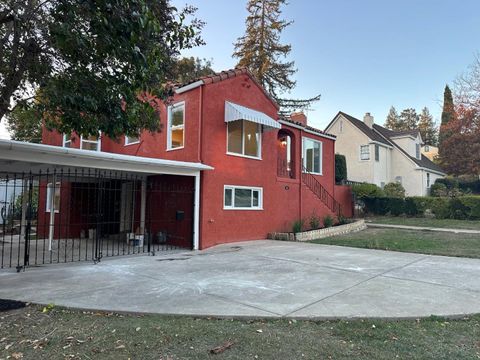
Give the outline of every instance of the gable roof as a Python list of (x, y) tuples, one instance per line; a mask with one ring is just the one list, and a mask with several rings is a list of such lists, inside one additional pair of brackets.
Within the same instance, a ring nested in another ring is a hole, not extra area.
[(262, 91), (264, 94), (272, 103), (278, 110), (280, 108), (277, 102), (273, 98), (256, 79), (254, 75), (245, 67), (240, 67), (238, 68), (230, 69), (197, 78), (185, 83), (179, 84), (174, 84), (174, 88), (177, 90), (184, 88), (189, 90), (194, 88), (193, 85), (197, 83), (200, 85), (206, 85), (216, 83), (232, 78), (243, 75), (247, 75)]
[(373, 141), (379, 142), (389, 146), (395, 147), (418, 166), (424, 168), (441, 173), (445, 173), (440, 167), (421, 153), (421, 159), (411, 156), (391, 138), (398, 136), (410, 135), (416, 138), (419, 132), (419, 129), (400, 131), (395, 131), (388, 129), (376, 124), (373, 124), (373, 128), (368, 127), (364, 122), (340, 111), (334, 118), (327, 127), (327, 129), (340, 114), (349, 121), (366, 135)]
[(331, 134), (317, 128), (307, 125), (304, 124), (300, 122), (292, 120), (289, 116), (283, 116), (278, 119), (284, 123), (286, 123), (291, 124), (297, 127), (300, 127), (311, 132), (313, 132), (320, 135), (324, 135), (333, 139), (335, 139), (336, 135)]

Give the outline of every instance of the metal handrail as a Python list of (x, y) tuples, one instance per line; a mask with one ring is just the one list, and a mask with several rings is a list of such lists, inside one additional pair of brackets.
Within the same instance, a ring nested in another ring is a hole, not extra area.
[(330, 210), (338, 216), (342, 215), (341, 214), (341, 205), (325, 188), (315, 177), (314, 175), (307, 170), (302, 163), (302, 173), (301, 175), (303, 183), (327, 206)]

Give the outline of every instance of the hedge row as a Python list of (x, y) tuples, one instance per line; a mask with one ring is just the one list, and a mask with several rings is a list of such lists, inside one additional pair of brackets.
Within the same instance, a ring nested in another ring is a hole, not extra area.
[(458, 198), (435, 197), (408, 197), (404, 199), (400, 198), (378, 197), (367, 197), (361, 198), (365, 205), (364, 212), (374, 215), (384, 215), (389, 214), (395, 216), (403, 215), (412, 216), (423, 216), (427, 210), (432, 212), (436, 218), (442, 219), (451, 218), (449, 219), (480, 220), (480, 196), (463, 196)]
[(463, 192), (468, 192), (474, 194), (480, 194), (480, 179), (463, 179), (448, 177), (444, 178), (440, 178), (436, 180), (435, 184), (444, 184), (448, 190), (454, 189), (458, 189)]

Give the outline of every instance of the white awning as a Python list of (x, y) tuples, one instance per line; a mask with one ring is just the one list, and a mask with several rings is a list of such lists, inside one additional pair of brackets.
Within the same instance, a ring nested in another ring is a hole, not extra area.
[(270, 128), (279, 129), (281, 128), (281, 124), (277, 121), (262, 112), (258, 111), (236, 104), (226, 101), (225, 104), (225, 122), (230, 122), (240, 120), (245, 120), (257, 123), (265, 126)]

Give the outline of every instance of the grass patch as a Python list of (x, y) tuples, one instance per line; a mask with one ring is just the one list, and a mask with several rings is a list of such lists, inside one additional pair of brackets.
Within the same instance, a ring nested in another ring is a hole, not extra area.
[[(139, 316), (100, 312), (96, 313), (56, 308), (44, 314), (38, 306), (29, 307), (0, 314), (0, 358), (48, 359), (250, 359), (394, 359), (472, 359), (480, 357), (480, 315), (458, 320), (448, 320), (437, 318), (407, 321), (358, 320), (354, 321), (307, 321), (275, 320), (261, 321), (198, 319), (187, 317), (171, 317), (152, 315)], [(232, 341), (231, 347), (218, 354), (212, 354), (210, 350)]]
[(419, 218), (403, 217), (376, 217), (366, 218), (366, 222), (372, 222), (382, 224), (402, 225), (413, 226), (431, 227), (444, 228), (467, 229), (476, 230), (480, 230), (480, 221), (466, 220), (445, 219)]
[(313, 240), (312, 243), (374, 249), (439, 255), (463, 257), (480, 258), (480, 234), (459, 234), (428, 231), (418, 231), (397, 229), (369, 228), (360, 232), (322, 239)]

